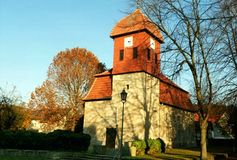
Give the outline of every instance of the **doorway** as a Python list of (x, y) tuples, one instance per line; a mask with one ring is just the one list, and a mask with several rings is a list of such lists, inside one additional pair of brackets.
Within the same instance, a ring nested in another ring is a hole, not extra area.
[(117, 133), (116, 128), (106, 128), (106, 147), (111, 148), (115, 148), (115, 142)]

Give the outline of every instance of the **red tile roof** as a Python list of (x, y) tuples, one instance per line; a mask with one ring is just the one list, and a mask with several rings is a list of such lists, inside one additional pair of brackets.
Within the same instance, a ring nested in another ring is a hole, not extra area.
[(135, 11), (122, 19), (118, 22), (112, 30), (111, 34), (110, 35), (112, 38), (121, 35), (128, 34), (139, 31), (145, 30), (149, 32), (157, 38), (159, 39), (159, 41), (163, 42), (163, 38), (157, 26), (153, 23), (142, 13), (140, 9), (136, 9)]
[(188, 92), (184, 90), (181, 88), (171, 80), (163, 74), (162, 73), (158, 73), (157, 77), (163, 82), (173, 86), (174, 87), (176, 87), (188, 93)]
[(190, 100), (190, 97), (188, 92), (184, 90), (168, 78), (164, 75), (161, 73), (159, 73), (157, 77), (160, 79), (160, 103), (162, 103), (168, 105), (185, 110), (191, 111), (195, 111), (195, 109)]
[(106, 71), (100, 74), (95, 75), (95, 79), (88, 93), (84, 99), (84, 101), (100, 100), (111, 99), (112, 93), (112, 78), (111, 71)]
[[(222, 113), (222, 115), (218, 115), (214, 116), (214, 115), (209, 116), (208, 121), (209, 122), (213, 123), (217, 123), (223, 115)], [(194, 117), (194, 121), (197, 122), (198, 122), (200, 118), (197, 112), (196, 114), (195, 112)]]
[[(208, 122), (217, 123), (223, 115), (227, 112), (228, 112), (227, 107), (227, 106), (220, 104), (212, 104), (209, 106), (208, 113)], [(195, 113), (194, 119), (195, 121), (199, 121), (199, 114), (197, 113)], [(203, 106), (203, 108), (202, 106), (203, 110), (207, 110), (207, 106)], [(196, 104), (195, 106), (197, 109), (197, 111), (199, 107)]]
[[(161, 73), (156, 77), (160, 79), (160, 94), (159, 99), (160, 97), (160, 103), (161, 103), (185, 110), (194, 111), (193, 105), (192, 104), (190, 100), (189, 93), (181, 88)], [(102, 100), (111, 99), (112, 93), (112, 70), (108, 71), (106, 71), (100, 74), (95, 75), (95, 79), (91, 88), (89, 92), (85, 98), (84, 99), (85, 101)]]

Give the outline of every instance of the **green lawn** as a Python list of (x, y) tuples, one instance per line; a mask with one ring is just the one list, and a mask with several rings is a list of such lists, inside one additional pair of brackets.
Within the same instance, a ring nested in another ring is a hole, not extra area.
[[(25, 150), (8, 150), (4, 152), (1, 152), (0, 156), (0, 160), (44, 160), (49, 159), (56, 160), (60, 160), (61, 157), (69, 157), (73, 156), (73, 152), (57, 152), (43, 151)], [(81, 153), (77, 153), (78, 156)]]
[[(66, 152), (36, 151), (29, 151), (25, 150), (19, 151), (20, 150), (13, 151), (15, 150), (8, 150), (10, 151), (2, 152), (0, 154), (0, 160), (44, 160), (48, 159), (55, 160), (60, 160), (60, 158), (75, 159), (76, 159), (82, 156), (82, 157), (86, 155), (92, 157), (97, 156), (93, 154), (85, 152), (86, 153), (80, 152)], [(134, 157), (123, 157), (124, 160), (157, 160), (161, 159), (166, 160), (199, 160), (200, 152), (194, 149), (168, 149), (167, 148), (166, 153), (162, 153), (155, 155), (149, 155)], [(209, 159), (213, 159), (213, 155), (210, 153), (208, 153)], [(220, 152), (215, 152), (216, 155), (220, 154), (224, 154)]]
[(48, 159), (48, 157), (40, 156), (34, 155), (36, 156), (30, 155), (32, 156), (26, 156), (20, 155), (22, 156), (18, 155), (0, 155), (0, 159), (3, 160), (44, 160)]
[[(161, 159), (164, 160), (195, 160), (193, 159), (197, 160), (199, 159), (200, 153), (199, 151), (195, 151), (184, 149), (168, 149), (167, 148), (166, 153), (161, 153), (154, 155), (149, 155), (134, 157), (125, 157), (126, 160), (135, 159), (139, 159), (144, 160), (142, 159), (151, 160)], [(209, 156), (211, 156), (210, 154)]]
[[(172, 160), (199, 160), (200, 158), (199, 159), (200, 155), (200, 152), (198, 151), (187, 149), (168, 149), (167, 148), (166, 153), (162, 153), (155, 155), (150, 155), (139, 157), (134, 158), (136, 159), (140, 158), (143, 159), (155, 159)], [(212, 159), (213, 157), (213, 155), (209, 153), (208, 154), (209, 159)], [(129, 157), (128, 158), (129, 160)]]
[[(56, 156), (52, 154), (40, 155), (33, 155), (35, 154), (28, 155), (24, 155), (10, 154), (6, 154), (4, 155), (0, 155), (0, 160), (47, 160), (45, 159), (59, 160), (60, 158), (60, 156)], [(123, 157), (123, 159), (128, 160), (156, 160), (163, 159), (170, 160), (174, 159), (173, 160), (177, 159), (182, 160), (190, 160), (186, 156), (180, 155), (163, 154), (159, 154), (155, 156), (152, 156), (148, 155), (137, 157)]]

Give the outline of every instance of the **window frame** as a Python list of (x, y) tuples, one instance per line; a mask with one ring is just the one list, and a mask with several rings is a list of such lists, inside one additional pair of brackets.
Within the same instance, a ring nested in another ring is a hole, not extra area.
[(137, 59), (138, 57), (138, 47), (133, 47), (133, 59)]
[(155, 55), (155, 64), (158, 64), (158, 56), (156, 52)]
[(147, 56), (146, 56), (148, 61), (152, 60), (151, 59), (151, 49), (149, 48), (147, 48)]
[(119, 60), (122, 61), (124, 60), (124, 49), (121, 49), (119, 52)]

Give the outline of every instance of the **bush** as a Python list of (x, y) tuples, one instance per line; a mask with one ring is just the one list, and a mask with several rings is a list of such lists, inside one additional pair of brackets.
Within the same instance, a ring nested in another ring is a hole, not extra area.
[(154, 154), (152, 155), (159, 153), (161, 153), (165, 151), (165, 144), (163, 140), (159, 138), (157, 139), (148, 139), (147, 143), (148, 145), (147, 147), (146, 142), (145, 140), (136, 140), (132, 142), (132, 146), (136, 147), (136, 154), (140, 156), (144, 155), (146, 150), (149, 151), (146, 153), (150, 154)]
[(132, 142), (132, 146), (136, 147), (136, 155), (137, 155), (141, 156), (145, 154), (146, 144), (144, 140), (136, 140)]
[(0, 148), (17, 149), (30, 149), (51, 150), (60, 150), (81, 151), (87, 151), (88, 148), (90, 143), (90, 136), (86, 134), (80, 133), (75, 133), (68, 131), (56, 131), (48, 134), (44, 133), (39, 133), (31, 131), (15, 131), (17, 132), (9, 131), (4, 131), (0, 132)]
[(160, 141), (156, 139), (157, 140), (151, 139), (149, 139), (148, 142), (148, 149), (149, 147), (148, 153), (151, 154), (161, 153), (161, 145)]

